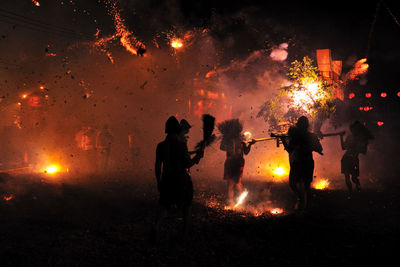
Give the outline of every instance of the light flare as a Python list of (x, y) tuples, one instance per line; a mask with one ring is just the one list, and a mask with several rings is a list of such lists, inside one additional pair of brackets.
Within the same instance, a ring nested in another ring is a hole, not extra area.
[(287, 173), (285, 169), (282, 167), (278, 167), (273, 170), (273, 174), (280, 176), (282, 176), (286, 174)]
[(5, 201), (9, 201), (13, 199), (15, 197), (12, 195), (7, 195), (3, 196), (3, 198)]
[(281, 214), (285, 211), (281, 208), (273, 208), (268, 211), (273, 215), (276, 215)]
[(183, 41), (181, 39), (175, 38), (177, 39), (172, 39), (171, 42), (171, 47), (175, 49), (179, 49), (183, 47)]
[(250, 140), (252, 137), (252, 133), (249, 131), (245, 131), (243, 134), (246, 140)]
[(233, 208), (236, 208), (242, 204), (247, 196), (248, 196), (248, 191), (246, 190), (244, 190), (239, 197), (237, 202), (234, 206)]
[(315, 180), (312, 185), (313, 188), (319, 190), (325, 190), (329, 188), (330, 183), (328, 179), (317, 179), (319, 180)]

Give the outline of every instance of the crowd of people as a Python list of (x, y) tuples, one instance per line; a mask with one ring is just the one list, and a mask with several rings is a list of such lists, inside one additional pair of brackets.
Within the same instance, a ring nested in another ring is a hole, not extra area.
[[(204, 146), (192, 153), (188, 152), (187, 135), (191, 126), (185, 119), (180, 122), (172, 115), (167, 121), (165, 127), (166, 139), (158, 144), (156, 151), (155, 171), (157, 184), (160, 195), (160, 210), (153, 233), (157, 239), (161, 226), (169, 208), (176, 206), (183, 211), (184, 230), (185, 234), (189, 231), (191, 222), (191, 214), (190, 209), (193, 197), (193, 186), (190, 175), (190, 169), (193, 165), (198, 164), (204, 155)], [(311, 193), (311, 184), (313, 180), (314, 166), (313, 151), (323, 155), (323, 149), (318, 135), (309, 131), (310, 125), (308, 117), (300, 116), (296, 124), (289, 128), (287, 134), (278, 136), (289, 156), (290, 171), (289, 176), (289, 186), (296, 197), (295, 210), (305, 211), (309, 206)], [(239, 193), (243, 192), (242, 177), (245, 164), (244, 156), (248, 155), (255, 140), (246, 141), (242, 132), (243, 128), (238, 119), (233, 119), (219, 123), (218, 128), (222, 135), (220, 149), (226, 153), (226, 159), (224, 165), (224, 174), (223, 179), (227, 181), (227, 199), (228, 205), (233, 206), (235, 189)], [(352, 190), (352, 181), (355, 185), (357, 190), (361, 191), (361, 185), (359, 179), (359, 165), (358, 154), (366, 153), (369, 140), (373, 137), (366, 127), (357, 120), (350, 125), (350, 134), (344, 139), (345, 132), (340, 133), (341, 146), (345, 152), (341, 161), (341, 170), (345, 177), (346, 184), (350, 194)]]

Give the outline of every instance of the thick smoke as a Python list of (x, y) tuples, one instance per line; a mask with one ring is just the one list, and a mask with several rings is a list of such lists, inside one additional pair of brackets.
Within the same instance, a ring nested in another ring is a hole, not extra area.
[[(1, 59), (14, 63), (2, 71), (3, 110), (2, 127), (15, 127), (14, 117), (20, 115), (17, 107), (21, 94), (37, 92), (41, 85), (45, 86), (48, 97), (44, 112), (39, 116), (40, 124), (34, 139), (30, 138), (32, 133), (25, 125), (12, 131), (19, 133), (5, 136), (11, 145), (10, 151), (27, 143), (39, 162), (60, 161), (72, 172), (92, 172), (91, 163), (84, 160), (83, 152), (78, 148), (77, 133), (89, 126), (97, 131), (107, 124), (114, 138), (111, 152), (110, 167), (112, 171), (123, 172), (128, 171), (151, 177), (153, 173), (155, 147), (164, 137), (164, 123), (169, 116), (176, 115), (178, 119), (186, 118), (192, 125), (189, 142), (189, 150), (201, 139), (201, 115), (195, 113), (193, 108), (201, 99), (197, 91), (202, 89), (218, 93), (219, 99), (202, 111), (215, 116), (218, 123), (230, 117), (241, 119), (245, 130), (251, 132), (254, 138), (269, 136), (268, 125), (257, 114), (261, 105), (267, 100), (275, 96), (279, 87), (285, 82), (285, 65), (299, 50), (285, 42), (287, 33), (283, 27), (270, 20), (262, 20), (252, 15), (256, 12), (251, 8), (226, 17), (212, 13), (208, 24), (199, 29), (181, 24), (184, 19), (175, 3), (167, 2), (162, 7), (154, 7), (153, 16), (147, 16), (149, 8), (145, 3), (121, 2), (127, 23), (138, 23), (130, 26), (134, 34), (147, 45), (147, 51), (143, 57), (131, 55), (118, 42), (106, 48), (113, 55), (114, 65), (108, 60), (107, 55), (93, 46), (95, 39), (68, 41), (50, 37), (43, 33), (34, 37), (28, 28), (18, 32), (3, 27), (8, 33), (0, 46), (8, 48), (8, 55)], [(269, 181), (279, 179), (272, 174), (273, 169), (280, 166), (289, 169), (287, 153), (273, 141), (255, 144), (246, 160), (245, 177)], [(323, 140), (326, 154), (323, 161), (316, 157), (316, 175), (330, 178), (338, 175), (341, 154), (338, 139)], [(222, 180), (223, 164), (226, 155), (220, 150), (218, 142), (206, 150), (205, 157), (199, 165), (193, 168), (194, 176), (216, 177)], [(180, 50), (171, 49), (165, 32), (185, 33), (190, 30), (192, 35), (191, 41)], [(112, 20), (103, 14), (103, 20), (98, 19), (95, 25), (100, 27), (108, 21), (112, 26)], [(95, 27), (83, 23), (82, 29), (95, 33)], [(106, 27), (100, 29), (105, 35), (113, 31)], [(169, 10), (169, 14), (161, 17), (162, 10)], [(136, 10), (137, 16), (129, 16), (131, 10)], [(202, 88), (195, 86), (196, 82), (201, 80)], [(61, 8), (64, 15), (69, 18), (66, 10)], [(259, 29), (266, 29), (261, 35)], [(73, 17), (81, 18), (74, 13)], [(23, 42), (28, 38), (31, 42)]]

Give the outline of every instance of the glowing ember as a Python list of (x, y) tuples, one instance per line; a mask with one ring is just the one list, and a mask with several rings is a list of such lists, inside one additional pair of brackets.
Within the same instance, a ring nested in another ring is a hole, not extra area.
[(368, 71), (369, 65), (366, 63), (367, 59), (365, 58), (357, 61), (354, 66), (353, 69), (350, 70), (348, 74), (347, 74), (350, 80), (353, 80), (359, 76), (366, 73)]
[(171, 42), (171, 47), (173, 47), (175, 49), (179, 49), (183, 47), (183, 43), (182, 40), (178, 39), (173, 39)]
[(312, 185), (314, 189), (321, 190), (329, 189), (328, 188), (330, 183), (329, 180), (325, 179), (321, 179), (314, 181)]
[(284, 210), (281, 208), (272, 208), (274, 209), (270, 209), (269, 212), (274, 215), (281, 214), (282, 214)]
[(350, 93), (348, 97), (350, 99), (354, 98), (355, 96), (355, 94), (354, 93)]
[(32, 0), (32, 2), (35, 6), (39, 7), (40, 5), (40, 3), (38, 1), (34, 0)]
[(13, 195), (7, 195), (9, 196), (5, 196), (2, 198), (6, 201), (10, 201), (9, 200), (13, 199)]
[(377, 124), (379, 127), (385, 124), (383, 123), (385, 122), (380, 121), (378, 121)]
[(58, 172), (59, 171), (59, 167), (55, 165), (53, 165), (49, 166), (48, 168), (46, 168), (44, 172), (49, 174), (53, 174)]
[(247, 132), (243, 132), (245, 133), (243, 134), (246, 140), (248, 140), (252, 138), (252, 133), (248, 131), (245, 131)]
[(370, 93), (366, 93), (365, 96), (367, 98), (371, 98), (372, 94)]
[(280, 176), (282, 176), (286, 174), (286, 170), (282, 167), (277, 167), (277, 168), (273, 170), (273, 174)]
[(248, 191), (246, 190), (244, 191), (243, 191), (241, 195), (239, 197), (237, 202), (234, 206), (234, 208), (235, 208), (242, 204), (246, 197), (247, 197), (248, 193)]
[(24, 94), (20, 97), (23, 99), (26, 99), (28, 95), (29, 94)]
[(295, 107), (310, 112), (312, 106), (317, 102), (328, 98), (327, 93), (321, 89), (321, 82), (313, 80), (306, 81), (306, 80), (300, 85), (295, 84), (295, 87), (299, 89), (292, 91), (291, 96), (292, 100)]

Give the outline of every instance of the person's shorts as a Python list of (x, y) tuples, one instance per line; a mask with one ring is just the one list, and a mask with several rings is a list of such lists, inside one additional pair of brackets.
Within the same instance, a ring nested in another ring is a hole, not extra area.
[(305, 161), (303, 162), (298, 162), (292, 163), (290, 167), (289, 180), (291, 182), (298, 182), (302, 181), (306, 183), (311, 183), (313, 179), (314, 163), (314, 161)]
[(346, 154), (342, 157), (341, 162), (341, 173), (345, 174), (349, 174), (355, 177), (358, 177), (359, 175), (359, 161), (358, 157), (350, 155), (346, 155)]

